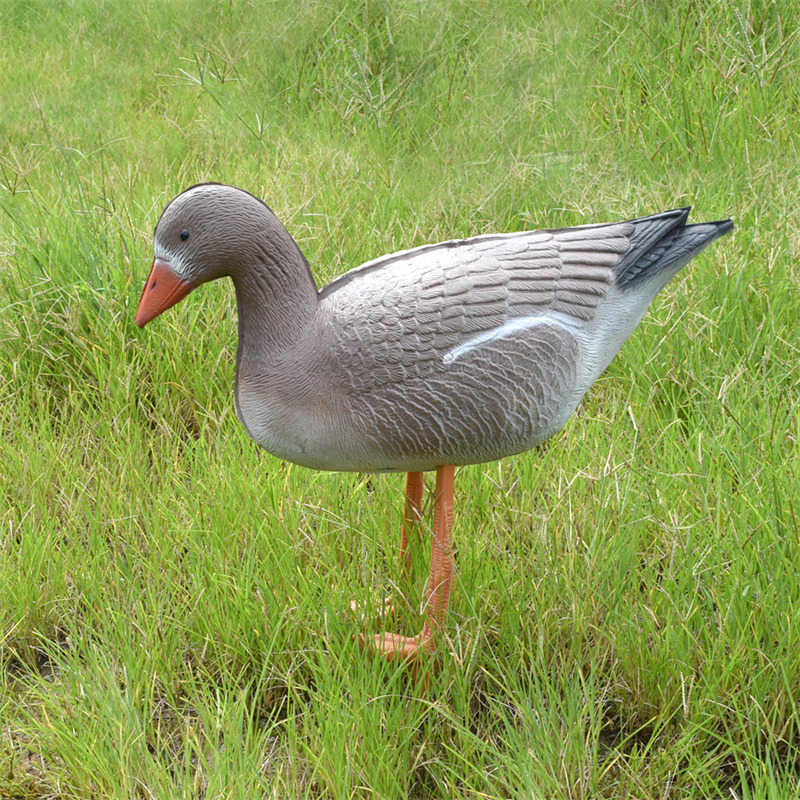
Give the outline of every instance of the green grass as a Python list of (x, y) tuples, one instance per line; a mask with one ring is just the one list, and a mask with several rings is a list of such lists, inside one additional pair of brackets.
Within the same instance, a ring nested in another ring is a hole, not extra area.
[[(800, 14), (775, 2), (458, 2), (454, 0), (272, 3), (175, 0), (134, 4), (0, 0), (0, 671), (0, 798), (761, 798), (800, 797), (800, 417), (799, 278), (800, 224)], [(395, 559), (403, 503), (401, 477), (314, 473), (276, 460), (250, 442), (232, 412), (235, 306), (230, 285), (208, 285), (142, 332), (132, 322), (159, 212), (172, 195), (200, 179), (235, 183), (266, 199), (304, 249), (319, 283), (384, 252), (462, 235), (620, 219), (693, 203), (695, 220), (733, 217), (738, 226), (669, 286), (563, 432), (542, 450), (457, 472), (457, 581), (440, 670), (424, 700), (404, 670), (359, 653), (349, 601), (376, 602), (387, 591), (403, 592), (395, 629), (416, 630), (428, 551), (418, 547), (413, 579), (401, 581)]]

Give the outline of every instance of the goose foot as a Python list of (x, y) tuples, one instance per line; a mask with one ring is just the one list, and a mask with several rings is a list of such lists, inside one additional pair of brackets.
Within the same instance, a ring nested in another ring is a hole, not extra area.
[(418, 636), (408, 637), (397, 634), (384, 632), (370, 637), (361, 635), (360, 639), (362, 648), (370, 645), (389, 661), (402, 660), (408, 665), (417, 687), (417, 691), (420, 698), (426, 698), (430, 688), (431, 675), (435, 667), (432, 657), (435, 644), (431, 629), (426, 625)]
[(411, 637), (385, 632), (368, 637), (361, 635), (362, 647), (371, 644), (377, 652), (381, 654), (389, 661), (400, 660), (412, 663), (421, 655), (431, 653), (433, 649), (432, 638), (429, 631), (427, 637), (424, 630), (419, 636)]

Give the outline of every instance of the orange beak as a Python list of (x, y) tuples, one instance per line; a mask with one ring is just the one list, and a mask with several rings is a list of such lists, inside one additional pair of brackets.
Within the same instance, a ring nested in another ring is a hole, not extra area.
[(135, 320), (136, 324), (141, 327), (177, 303), (192, 291), (196, 285), (183, 279), (176, 274), (167, 262), (156, 258), (142, 292)]

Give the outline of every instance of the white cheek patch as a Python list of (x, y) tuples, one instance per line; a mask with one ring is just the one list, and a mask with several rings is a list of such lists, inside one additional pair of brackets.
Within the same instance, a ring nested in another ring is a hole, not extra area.
[(522, 317), (513, 319), (496, 328), (480, 333), (463, 343), (447, 351), (441, 360), (445, 366), (452, 365), (456, 360), (473, 351), (492, 342), (511, 336), (521, 331), (530, 329), (542, 325), (558, 325), (574, 332), (583, 327), (584, 323), (574, 319), (565, 314), (558, 312), (549, 311), (535, 316)]
[(180, 256), (174, 254), (169, 252), (156, 241), (154, 244), (154, 257), (167, 263), (174, 272), (182, 279), (187, 280), (191, 279), (189, 272), (182, 260)]

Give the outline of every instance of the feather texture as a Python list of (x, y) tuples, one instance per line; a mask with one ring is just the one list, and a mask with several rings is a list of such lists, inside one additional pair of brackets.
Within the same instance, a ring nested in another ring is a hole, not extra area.
[[(240, 320), (237, 359), (237, 410), (250, 435), (271, 452), (306, 466), (339, 470), (428, 470), (443, 465), (488, 461), (537, 446), (560, 429), (638, 323), (654, 296), (698, 252), (733, 227), (731, 221), (686, 225), (689, 209), (680, 209), (625, 222), (541, 231), (489, 235), (425, 246), (377, 258), (349, 272), (317, 291), (303, 254), (270, 210), (253, 196), (232, 187), (205, 184), (186, 191), (167, 207), (156, 229), (156, 257), (172, 264), (177, 280), (196, 283), (229, 274), (235, 282)], [(187, 243), (180, 241), (180, 231), (190, 231)]]

